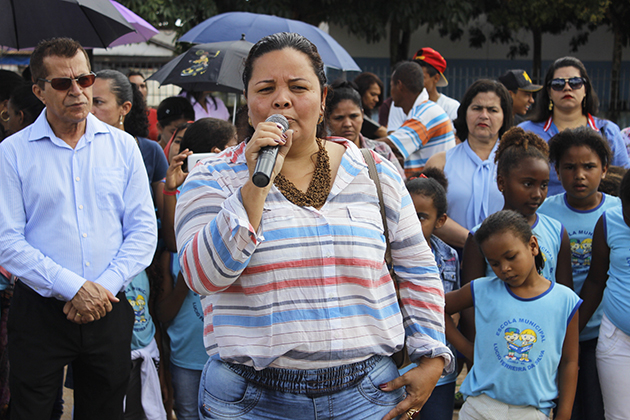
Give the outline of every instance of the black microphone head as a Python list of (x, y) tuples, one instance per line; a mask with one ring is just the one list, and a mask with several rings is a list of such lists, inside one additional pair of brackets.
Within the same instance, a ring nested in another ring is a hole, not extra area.
[(266, 119), (266, 122), (274, 122), (280, 124), (283, 128), (282, 132), (284, 132), (289, 129), (289, 125), (288, 121), (285, 116), (284, 116), (280, 114), (273, 114)]

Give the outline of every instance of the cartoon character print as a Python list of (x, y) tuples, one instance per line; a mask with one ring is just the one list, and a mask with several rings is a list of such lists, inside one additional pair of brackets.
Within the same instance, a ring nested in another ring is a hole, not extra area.
[(520, 335), (518, 328), (507, 328), (505, 332), (504, 337), (507, 342), (508, 353), (505, 357), (506, 359), (514, 361), (518, 359), (516, 357), (516, 353), (520, 347), (514, 343), (519, 339)]
[(529, 329), (525, 329), (527, 330), (522, 331), (519, 337), (521, 344), (519, 351), (521, 355), (519, 361), (529, 362), (529, 353), (537, 339), (537, 336), (534, 330)]
[(580, 243), (579, 239), (570, 239), (571, 247), (572, 259), (571, 257), (572, 266), (577, 267), (581, 267), (587, 269), (589, 268), (591, 263), (592, 245), (592, 238), (585, 238)]
[(200, 50), (195, 53), (199, 58), (188, 61), (193, 65), (181, 71), (181, 76), (198, 76), (203, 74), (207, 71), (210, 59), (216, 57), (221, 53), (218, 50), (212, 57), (210, 52)]
[(134, 311), (135, 317), (135, 324), (143, 323), (148, 322), (145, 315), (146, 311), (146, 301), (143, 295), (137, 295), (136, 300), (128, 299), (128, 300)]

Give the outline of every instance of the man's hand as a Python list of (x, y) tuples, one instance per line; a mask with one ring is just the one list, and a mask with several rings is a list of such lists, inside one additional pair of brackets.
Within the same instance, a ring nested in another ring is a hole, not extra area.
[(103, 317), (112, 310), (112, 304), (120, 301), (111, 292), (100, 285), (90, 281), (86, 281), (73, 298), (73, 299), (65, 304), (63, 311), (67, 315), (67, 319), (78, 324), (83, 324), (98, 320)]

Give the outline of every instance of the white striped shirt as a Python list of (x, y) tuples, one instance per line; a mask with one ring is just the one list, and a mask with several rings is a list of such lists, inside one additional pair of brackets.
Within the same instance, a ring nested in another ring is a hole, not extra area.
[(413, 204), (399, 174), (392, 165), (375, 155), (384, 195), (394, 267), (400, 278), (400, 293), (403, 304), (401, 315), (394, 286), (384, 262), (385, 242), (376, 189), (358, 147), (344, 139), (346, 149), (327, 201), (320, 210), (291, 204), (274, 185), (266, 200), (259, 230), (254, 232), (242, 203), (240, 189), (249, 177), (243, 144), (204, 161), (193, 169), (182, 187), (176, 210), (175, 224), (182, 272), (188, 285), (202, 296), (205, 317), (204, 342), (210, 356), (218, 355), (225, 361), (250, 365), (260, 369), (270, 366), (291, 369), (316, 369), (358, 362), (375, 355), (390, 355), (402, 347), (405, 335), (411, 358), (443, 356), (450, 369), (452, 356), (444, 344), (443, 291), (433, 256), (423, 237)]

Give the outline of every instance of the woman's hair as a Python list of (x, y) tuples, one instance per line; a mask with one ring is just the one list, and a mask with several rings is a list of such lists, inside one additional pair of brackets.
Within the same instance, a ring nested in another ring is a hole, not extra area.
[[(508, 231), (512, 232), (514, 236), (521, 240), (528, 245), (533, 234), (532, 229), (523, 215), (513, 210), (502, 210), (491, 215), (486, 218), (474, 235), (475, 240), (480, 247), (493, 235), (502, 233)], [(544, 259), (539, 249), (538, 254), (535, 259), (536, 268), (539, 272), (544, 266)]]
[(157, 117), (158, 121), (162, 127), (165, 127), (172, 122), (183, 118), (187, 120), (194, 120), (195, 114), (193, 107), (185, 97), (173, 96), (162, 100), (157, 109)]
[(32, 91), (32, 84), (28, 83), (29, 84), (23, 84), (13, 90), (10, 98), (10, 102), (13, 108), (17, 111), (22, 111), (24, 115), (24, 120), (23, 125), (25, 127), (33, 123), (44, 109), (44, 105), (35, 95)]
[(363, 72), (358, 75), (353, 81), (359, 93), (361, 98), (362, 98), (364, 94), (373, 84), (377, 84), (379, 86), (381, 93), (380, 93), (378, 102), (375, 106), (377, 109), (383, 102), (384, 86), (380, 78), (376, 74), (368, 72)]
[(549, 140), (549, 160), (554, 166), (558, 167), (563, 156), (570, 148), (575, 147), (584, 146), (589, 148), (598, 155), (603, 168), (607, 166), (611, 163), (612, 153), (607, 141), (602, 138), (601, 135), (587, 126), (571, 129), (566, 129), (557, 134)]
[(545, 121), (552, 115), (553, 111), (549, 109), (550, 99), (548, 91), (549, 85), (554, 76), (555, 71), (561, 68), (568, 67), (573, 67), (579, 70), (581, 76), (586, 81), (584, 86), (586, 95), (582, 104), (582, 112), (585, 116), (587, 114), (597, 115), (599, 105), (599, 101), (585, 67), (581, 61), (574, 57), (567, 56), (557, 59), (547, 71), (544, 81), (543, 88), (536, 99), (536, 106), (532, 121), (537, 122), (541, 122)]
[(503, 84), (497, 81), (486, 79), (481, 79), (474, 82), (466, 91), (457, 112), (457, 117), (453, 122), (458, 137), (463, 141), (467, 140), (469, 132), (466, 119), (468, 108), (478, 93), (494, 92), (500, 98), (500, 104), (503, 114), (503, 123), (498, 133), (499, 137), (502, 138), (504, 133), (513, 126), (512, 99), (510, 94)]
[(619, 192), (619, 196), (621, 199), (624, 206), (630, 204), (630, 171), (627, 171), (623, 177), (620, 185)]
[(619, 196), (621, 182), (624, 176), (628, 170), (622, 167), (618, 166), (609, 166), (605, 176), (600, 182), (598, 187), (598, 191), (613, 196)]
[(144, 98), (135, 85), (131, 83), (125, 75), (117, 70), (106, 69), (98, 72), (97, 77), (101, 79), (109, 81), (109, 88), (116, 98), (117, 106), (121, 106), (126, 102), (130, 102), (132, 106), (129, 112), (125, 117), (124, 126), (126, 132), (136, 137), (147, 137), (149, 125)]
[(24, 84), (23, 78), (18, 74), (14, 72), (2, 69), (0, 69), (0, 101), (4, 101), (9, 99), (14, 89)]
[(184, 135), (180, 145), (180, 151), (188, 149), (195, 153), (210, 153), (215, 147), (221, 150), (225, 149), (226, 145), (236, 136), (236, 130), (235, 126), (228, 122), (223, 120), (212, 118), (203, 118), (198, 120), (189, 126)]
[[(327, 82), (323, 61), (319, 54), (316, 46), (310, 41), (300, 34), (288, 32), (282, 32), (267, 36), (258, 41), (251, 49), (245, 61), (242, 77), (245, 93), (247, 96), (248, 84), (252, 76), (254, 65), (257, 59), (268, 53), (289, 48), (302, 53), (308, 57), (320, 85), (320, 93), (323, 97)], [(317, 130), (317, 137), (324, 137), (326, 134), (326, 122), (324, 118), (321, 124), (319, 124)], [(277, 63), (278, 67), (284, 65), (284, 63)]]
[(548, 164), (549, 156), (549, 147), (547, 143), (534, 133), (526, 131), (519, 127), (513, 127), (506, 132), (502, 137), (496, 152), (495, 159), (495, 163), (497, 163), (497, 173), (502, 176), (507, 177), (512, 169), (519, 167), (522, 163), (524, 159), (531, 158), (541, 159)]
[(326, 106), (326, 117), (328, 118), (336, 108), (341, 101), (346, 100), (350, 100), (362, 110), (362, 104), (361, 97), (354, 83), (342, 80), (336, 80), (331, 84), (327, 95)]
[(207, 96), (209, 96), (212, 100), (215, 108), (217, 108), (217, 103), (216, 98), (212, 95), (208, 95), (203, 91), (188, 91), (184, 89), (183, 88), (181, 93), (179, 94), (184, 93), (187, 100), (191, 102), (191, 98), (195, 100), (196, 103), (199, 103), (201, 99), (202, 99)]
[(445, 214), (446, 214), (448, 206), (447, 201), (446, 190), (447, 181), (443, 171), (437, 168), (431, 168), (417, 174), (420, 176), (413, 174), (405, 184), (410, 194), (415, 194), (424, 196), (432, 199), (433, 205), (436, 209), (438, 218)]

